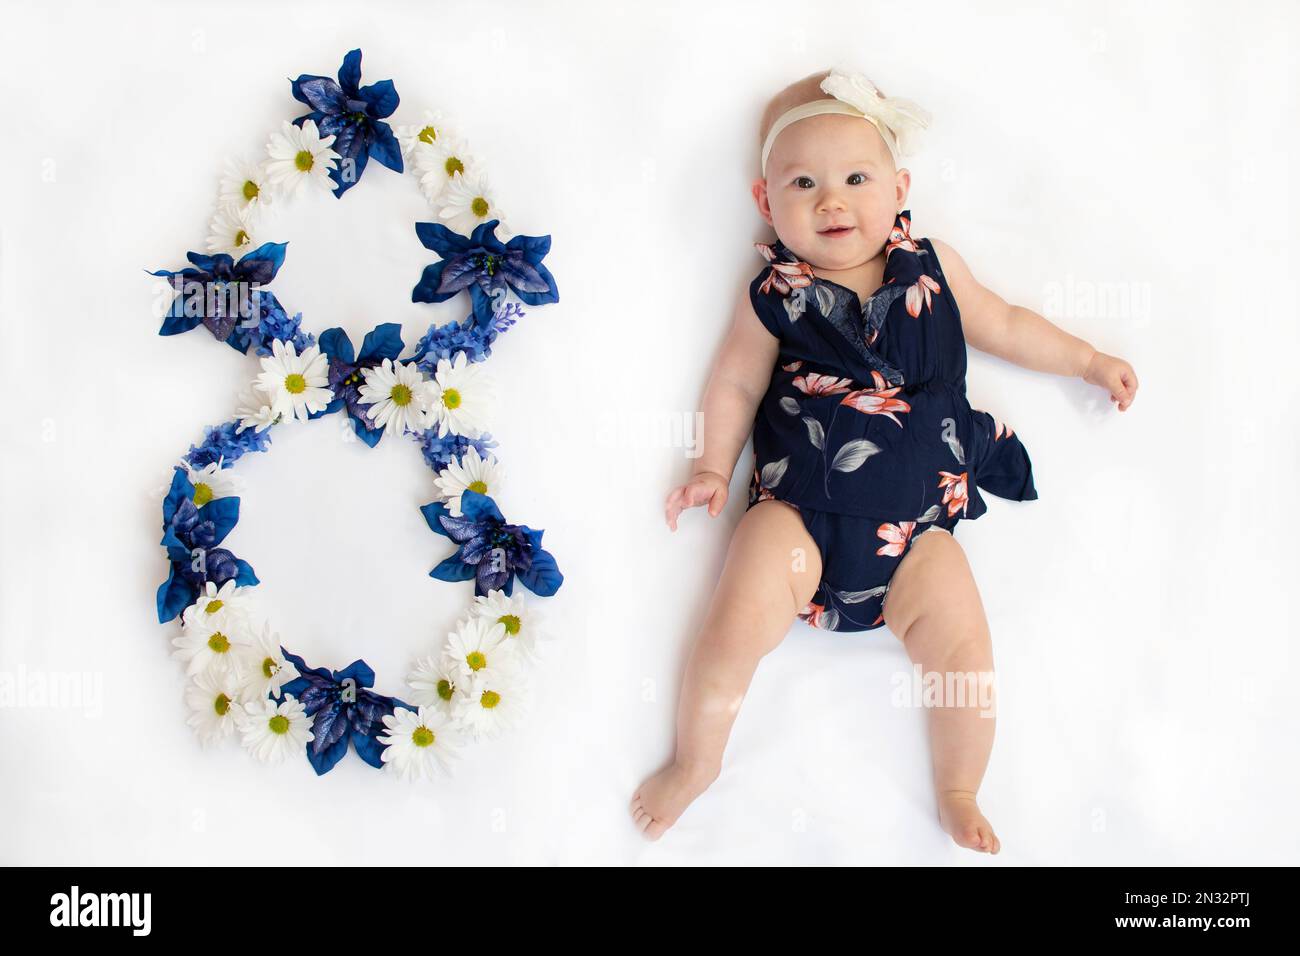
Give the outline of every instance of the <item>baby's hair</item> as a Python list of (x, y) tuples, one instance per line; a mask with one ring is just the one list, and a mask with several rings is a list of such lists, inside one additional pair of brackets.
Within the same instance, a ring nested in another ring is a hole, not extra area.
[(760, 147), (765, 141), (768, 133), (778, 118), (787, 111), (800, 105), (822, 99), (827, 99), (828, 95), (820, 89), (820, 83), (830, 75), (829, 69), (805, 77), (791, 84), (780, 91), (769, 101), (763, 113), (758, 135), (758, 143)]
[[(821, 83), (831, 75), (831, 70), (824, 70), (807, 76), (791, 84), (780, 91), (769, 101), (764, 110), (760, 124), (758, 140), (760, 147), (764, 144), (769, 133), (779, 118), (789, 110), (815, 101), (835, 98), (821, 89)], [(893, 149), (882, 137), (886, 151), (894, 165), (899, 165)]]

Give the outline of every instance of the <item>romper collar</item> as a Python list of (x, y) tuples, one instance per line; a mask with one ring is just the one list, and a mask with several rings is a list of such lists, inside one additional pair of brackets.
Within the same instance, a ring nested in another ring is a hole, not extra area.
[[(911, 209), (898, 212), (886, 244), (886, 261), (881, 288), (876, 293), (890, 285), (912, 285), (924, 271), (920, 256), (927, 255), (926, 251), (911, 235)], [(815, 283), (848, 289), (833, 281), (815, 275), (807, 264), (802, 262), (778, 237), (773, 244), (755, 243), (759, 246), (766, 245), (771, 254), (768, 260), (801, 265), (805, 267), (802, 271)]]

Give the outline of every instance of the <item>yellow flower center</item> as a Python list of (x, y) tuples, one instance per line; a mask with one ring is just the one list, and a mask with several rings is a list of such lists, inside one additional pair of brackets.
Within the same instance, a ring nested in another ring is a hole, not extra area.
[(426, 747), (432, 745), (436, 739), (434, 733), (427, 727), (421, 725), (414, 730), (412, 734), (412, 741), (416, 747)]
[(412, 392), (408, 386), (399, 383), (393, 386), (390, 393), (391, 401), (396, 405), (401, 406), (405, 406), (409, 404), (412, 398)]
[(230, 643), (227, 637), (222, 633), (218, 631), (212, 634), (207, 642), (207, 646), (215, 653), (225, 653), (229, 651), (230, 647)]
[(271, 732), (280, 735), (287, 733), (290, 725), (289, 719), (283, 715), (277, 714), (268, 720), (268, 726)]
[(480, 480), (475, 480), (470, 483), (468, 487), (471, 490), (481, 494), (487, 494), (487, 487), (486, 483)]
[(242, 192), (244, 199), (251, 202), (259, 196), (259, 189), (256, 183), (248, 179), (243, 185)]
[(443, 679), (437, 683), (437, 693), (439, 698), (445, 701), (451, 701), (454, 691), (454, 686), (449, 680)]
[(467, 664), (471, 669), (476, 671), (481, 669), (486, 666), (487, 662), (485, 655), (479, 651), (473, 651), (468, 654), (466, 658)]
[[(224, 602), (219, 599), (214, 599), (208, 603), (205, 609), (206, 613), (213, 614), (220, 610), (224, 606)], [(202, 486), (206, 488), (208, 486)]]
[(418, 139), (426, 143), (433, 143), (437, 138), (437, 133), (435, 127), (431, 126), (427, 126), (422, 129), (418, 135)]
[(461, 397), (457, 389), (444, 389), (442, 393), (442, 400), (445, 407), (454, 409), (459, 407), (461, 403)]
[(250, 240), (249, 234), (241, 228), (236, 234), (234, 241), (235, 246), (241, 246), (247, 244)]
[(476, 196), (472, 201), (470, 207), (476, 217), (483, 218), (487, 216), (490, 206), (488, 202), (484, 197)]
[(300, 394), (305, 390), (306, 386), (305, 378), (301, 374), (295, 373), (291, 373), (285, 377), (285, 387), (288, 392), (292, 394)]
[(500, 703), (501, 697), (496, 691), (486, 690), (482, 693), (480, 701), (481, 706), (488, 709), (493, 708)]
[(446, 160), (444, 166), (446, 173), (449, 178), (462, 173), (464, 169), (463, 163), (456, 156), (449, 156)]
[(274, 659), (270, 657), (266, 657), (262, 664), (262, 670), (264, 677), (268, 679), (274, 676), (278, 668)]
[(498, 623), (504, 624), (507, 633), (513, 636), (518, 634), (521, 628), (521, 623), (520, 618), (516, 615), (504, 615), (498, 619)]
[(231, 701), (229, 697), (222, 692), (216, 698), (214, 702), (214, 709), (217, 715), (224, 717), (228, 713)]
[(296, 154), (294, 162), (297, 169), (301, 172), (309, 172), (312, 168), (314, 160), (311, 152), (307, 150), (301, 150)]
[[(196, 507), (201, 507), (213, 499), (214, 495), (211, 488), (207, 483), (199, 482), (194, 485), (194, 491), (193, 500)], [(216, 602), (219, 606), (221, 602)]]

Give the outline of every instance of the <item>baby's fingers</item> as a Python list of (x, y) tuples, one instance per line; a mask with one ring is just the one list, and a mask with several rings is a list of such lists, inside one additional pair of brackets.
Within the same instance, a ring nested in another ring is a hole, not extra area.
[(683, 487), (679, 487), (670, 493), (665, 504), (665, 514), (666, 520), (671, 530), (676, 531), (676, 526), (677, 518), (685, 506), (683, 502), (683, 495), (686, 489)]
[(1112, 376), (1108, 386), (1111, 392), (1111, 400), (1118, 403), (1118, 410), (1123, 411), (1127, 409), (1134, 399), (1137, 387), (1136, 376), (1130, 369), (1120, 369)]

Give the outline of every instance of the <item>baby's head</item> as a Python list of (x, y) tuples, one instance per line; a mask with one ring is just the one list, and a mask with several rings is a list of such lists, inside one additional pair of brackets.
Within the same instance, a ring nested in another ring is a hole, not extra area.
[[(850, 269), (881, 254), (899, 212), (904, 209), (910, 185), (910, 171), (897, 167), (893, 151), (876, 124), (860, 115), (832, 112), (798, 118), (778, 130), (752, 191), (761, 216), (773, 227), (782, 243), (804, 262), (829, 270)], [(759, 132), (759, 148), (791, 109), (832, 98), (819, 87), (830, 71), (810, 75), (777, 93), (765, 110)]]

